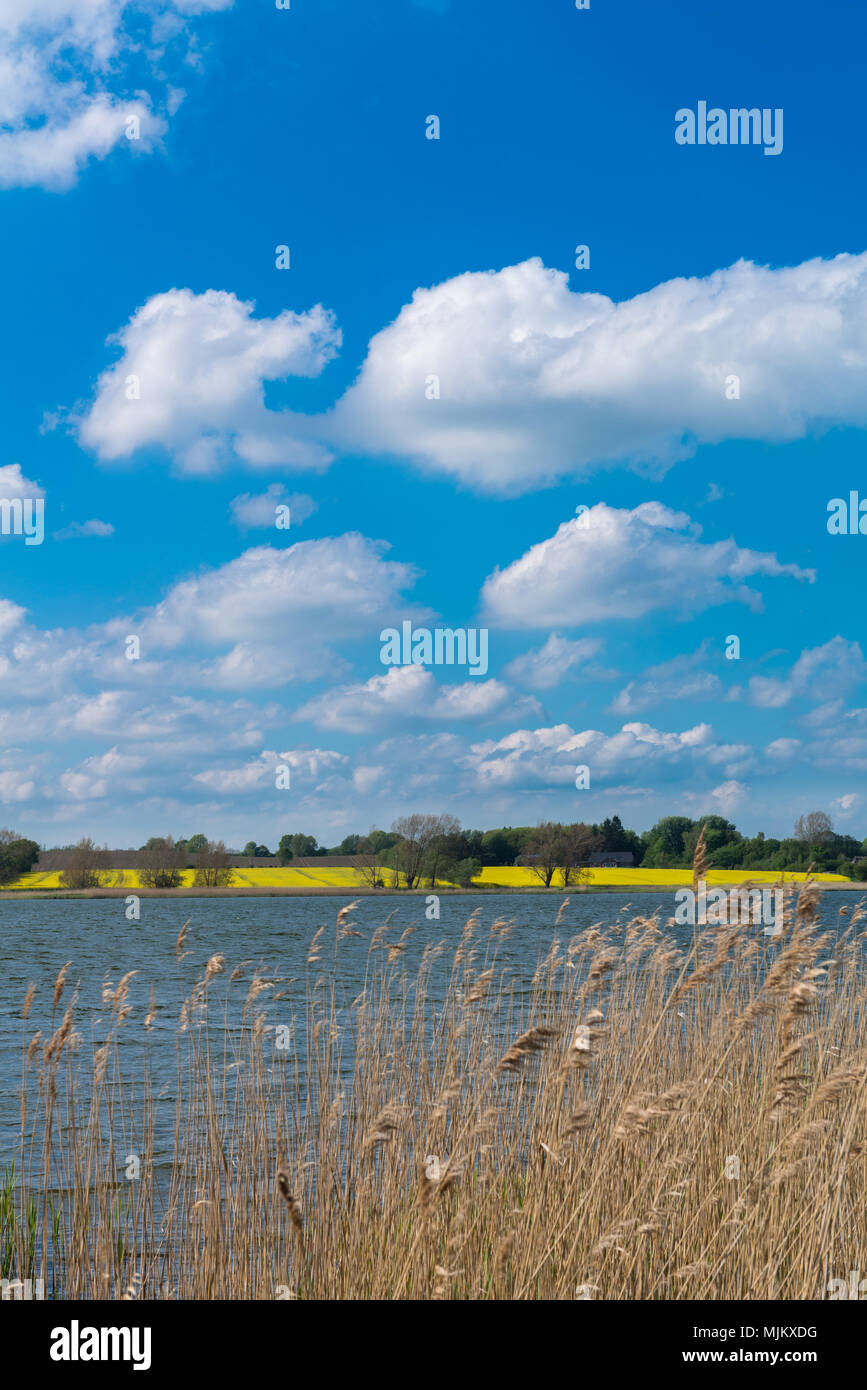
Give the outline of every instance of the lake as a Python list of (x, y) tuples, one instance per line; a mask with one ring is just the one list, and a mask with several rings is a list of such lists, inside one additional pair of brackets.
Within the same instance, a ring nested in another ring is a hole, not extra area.
[[(141, 921), (127, 921), (124, 898), (0, 901), (1, 982), (0, 991), (0, 1165), (9, 1161), (17, 1144), (21, 1045), (38, 1029), (50, 1034), (53, 984), (60, 968), (70, 960), (66, 987), (55, 1024), (77, 988), (76, 1027), (82, 1036), (82, 1058), (90, 1059), (90, 1038), (100, 1040), (105, 1012), (102, 1003), (103, 981), (116, 982), (129, 971), (137, 971), (130, 988), (131, 1015), (120, 1036), (124, 1069), (136, 1074), (146, 1044), (158, 1100), (157, 1112), (165, 1111), (167, 1125), (173, 1112), (176, 1037), (180, 1007), (215, 952), (225, 954), (225, 972), (212, 987), (216, 1001), (222, 1000), (231, 970), (246, 961), (245, 980), (257, 966), (275, 982), (268, 998), (269, 1021), (277, 1025), (304, 1011), (307, 977), (332, 971), (335, 914), (352, 897), (168, 898), (141, 898)], [(427, 920), (424, 896), (388, 895), (361, 898), (351, 917), (360, 935), (341, 939), (339, 972), (347, 1002), (362, 990), (371, 934), (393, 913), (386, 937), (392, 944), (411, 926), (400, 963), (413, 977), (425, 947), (440, 942), (456, 945), (469, 914), (480, 909), (479, 942), (483, 947), (489, 926), (498, 918), (516, 918), (517, 928), (501, 943), (499, 957), (520, 984), (528, 984), (539, 959), (550, 947), (562, 896), (482, 893), (440, 897), (440, 920)], [(662, 924), (675, 913), (673, 893), (573, 893), (557, 930), (561, 940), (598, 922), (608, 926), (660, 909)], [(839, 890), (825, 894), (821, 910), (823, 924), (835, 929), (840, 908), (862, 900), (861, 891)], [(325, 925), (320, 961), (308, 967), (307, 956), (313, 935)], [(157, 1004), (156, 1021), (147, 1036), (142, 1028), (152, 986)], [(22, 1022), (22, 1004), (31, 981), (38, 987), (30, 1018)], [(187, 920), (186, 957), (178, 964), (174, 943)], [(446, 949), (434, 970), (431, 992), (436, 993), (438, 968), (443, 979), (452, 954)], [(692, 943), (692, 928), (670, 927), (667, 932), (684, 945)], [(221, 1007), (212, 1010), (215, 1024), (223, 1024)], [(762, 937), (761, 926), (746, 929)]]

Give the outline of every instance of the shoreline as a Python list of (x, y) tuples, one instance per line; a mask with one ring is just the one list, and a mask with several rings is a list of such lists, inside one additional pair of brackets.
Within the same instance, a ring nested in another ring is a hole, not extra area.
[[(386, 898), (427, 897), (433, 894), (440, 897), (483, 896), (581, 896), (591, 894), (630, 893), (654, 893), (669, 894), (691, 885), (691, 878), (686, 876), (681, 884), (645, 884), (551, 887), (530, 885), (523, 887), (487, 884), (469, 889), (454, 887), (400, 889), (388, 888), (375, 889), (361, 886), (350, 888), (335, 886), (265, 886), (258, 888), (250, 886), (209, 888), (189, 887), (172, 889), (124, 888), (111, 887), (79, 890), (63, 889), (0, 891), (0, 902), (55, 899), (146, 898), (201, 898), (224, 897), (248, 898), (269, 897), (338, 897), (351, 899), (363, 897)], [(843, 882), (820, 883), (822, 891), (867, 891), (867, 882)], [(801, 883), (785, 885), (799, 888)]]

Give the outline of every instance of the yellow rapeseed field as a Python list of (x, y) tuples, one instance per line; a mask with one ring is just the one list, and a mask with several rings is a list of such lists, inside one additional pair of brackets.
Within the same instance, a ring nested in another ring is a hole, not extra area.
[[(344, 888), (349, 892), (365, 886), (361, 872), (351, 867), (296, 868), (289, 867), (233, 868), (232, 886), (236, 888)], [(665, 889), (692, 884), (691, 869), (647, 869), (639, 868), (591, 868), (586, 883), (588, 887), (621, 887), (625, 889), (642, 886), (650, 886)], [(539, 880), (527, 867), (484, 867), (474, 882), (488, 888), (501, 887), (505, 889), (541, 887)], [(709, 886), (736, 885), (748, 879), (756, 883), (772, 884), (780, 881), (776, 871), (711, 870), (705, 875)], [(57, 890), (62, 888), (59, 871), (30, 873), (4, 886), (6, 890)], [(141, 887), (138, 870), (109, 870), (103, 887), (134, 890)], [(821, 883), (847, 882), (840, 874), (820, 873), (813, 876)], [(194, 887), (194, 871), (190, 868), (183, 873), (183, 887)], [(785, 881), (791, 883), (804, 882), (805, 873), (785, 873)], [(562, 874), (558, 871), (552, 887), (562, 888)], [(456, 886), (440, 879), (439, 887)]]

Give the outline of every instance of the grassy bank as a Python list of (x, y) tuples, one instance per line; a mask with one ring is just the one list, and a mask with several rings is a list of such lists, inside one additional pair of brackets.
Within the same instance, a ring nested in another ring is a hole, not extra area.
[[(518, 922), (471, 915), (455, 950), (431, 944), (410, 976), (404, 966), (407, 941), (386, 922), (369, 936), (364, 989), (344, 990), (340, 956), (349, 937), (363, 935), (346, 907), (307, 944), (306, 1005), (289, 1015), (276, 978), (219, 954), (198, 970), (183, 930), (175, 951), (186, 1001), (176, 1022), (177, 1078), (169, 1100), (153, 1096), (147, 1052), (160, 1001), (132, 1011), (129, 976), (103, 987), (104, 1019), (93, 1038), (78, 1038), (77, 1004), (64, 971), (49, 998), (20, 1000), (22, 1131), (15, 1171), (1, 1200), (3, 1276), (40, 1278), (57, 1297), (570, 1299), (819, 1298), (831, 1280), (863, 1267), (867, 1244), (867, 1073), (863, 909), (840, 908), (839, 935), (817, 927), (817, 884), (789, 896), (782, 936), (769, 940), (754, 925), (701, 931), (685, 949), (657, 916), (571, 933), (562, 906), (532, 983), (517, 981), (504, 950)], [(175, 1140), (158, 1176), (154, 1165), (156, 1107), (173, 1106)]]

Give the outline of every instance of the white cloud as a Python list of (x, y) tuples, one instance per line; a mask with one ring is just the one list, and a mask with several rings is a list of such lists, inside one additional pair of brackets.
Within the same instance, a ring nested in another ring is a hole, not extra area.
[(26, 615), (26, 610), (20, 606), (6, 599), (0, 599), (0, 640), (5, 641), (7, 637), (21, 625)]
[(533, 649), (514, 658), (504, 669), (504, 675), (518, 684), (537, 690), (547, 690), (556, 687), (571, 673), (576, 675), (580, 672), (583, 678), (607, 678), (615, 673), (601, 671), (589, 665), (590, 659), (598, 654), (603, 644), (599, 639), (587, 639), (571, 640), (552, 633), (541, 648)]
[(849, 817), (859, 808), (863, 798), (860, 794), (854, 793), (846, 793), (832, 800), (831, 806), (841, 818), (845, 819)]
[[(165, 83), (164, 71), (169, 47), (181, 61), (189, 43), (188, 18), (231, 7), (232, 0), (4, 0), (0, 14), (0, 186), (38, 186), (56, 191), (70, 187), (91, 158), (101, 159), (122, 143), (134, 154), (155, 147), (167, 126), (156, 106), (161, 100), (169, 114), (178, 107), (177, 92)], [(152, 93), (135, 90), (125, 70), (128, 58), (147, 63)], [(134, 138), (128, 138), (130, 117), (140, 122)]]
[(110, 523), (96, 519), (92, 519), (82, 523), (78, 522), (73, 522), (53, 533), (53, 540), (96, 537), (103, 538), (114, 535), (114, 526)]
[(749, 787), (743, 783), (736, 780), (728, 780), (710, 791), (710, 798), (724, 816), (729, 817), (743, 802), (749, 794)]
[(331, 314), (320, 305), (301, 315), (286, 310), (273, 319), (254, 319), (252, 303), (240, 301), (232, 294), (211, 290), (201, 294), (177, 289), (153, 296), (112, 339), (123, 351), (119, 361), (100, 376), (93, 405), (77, 422), (79, 440), (105, 463), (124, 459), (147, 447), (167, 450), (182, 473), (210, 474), (238, 461), (252, 468), (290, 467), (319, 468), (329, 463), (330, 455), (310, 438), (306, 417), (266, 409), (263, 383), (292, 376), (316, 377), (338, 349), (341, 337)]
[(303, 493), (290, 493), (281, 482), (269, 485), (264, 494), (243, 494), (231, 500), (230, 509), (232, 521), (242, 530), (275, 528), (278, 508), (282, 506), (289, 506), (289, 529), (300, 524), (316, 511), (317, 505), (313, 498)]
[(296, 712), (295, 718), (314, 723), (317, 727), (351, 733), (363, 733), (404, 721), (448, 721), (463, 722), (541, 712), (535, 700), (515, 697), (508, 686), (495, 679), (480, 681), (469, 678), (458, 684), (439, 686), (430, 670), (420, 665), (408, 665), (391, 669), (364, 682), (330, 690), (310, 700)]
[(796, 738), (782, 737), (774, 740), (766, 746), (765, 753), (768, 757), (778, 760), (788, 760), (796, 756), (802, 748), (802, 742)]
[(359, 765), (354, 769), (352, 777), (354, 787), (361, 795), (366, 795), (381, 783), (386, 771), (385, 767), (381, 765)]
[(290, 770), (290, 788), (282, 789), (288, 792), (300, 782), (303, 787), (345, 766), (348, 762), (347, 756), (333, 750), (313, 749), (294, 749), (281, 752), (265, 750), (254, 760), (234, 767), (212, 768), (196, 774), (195, 781), (224, 794), (241, 794), (276, 787), (278, 767), (286, 765)]
[(61, 788), (76, 800), (87, 800), (106, 797), (113, 788), (121, 797), (135, 790), (135, 785), (130, 782), (130, 774), (145, 767), (147, 760), (143, 754), (122, 753), (116, 745), (103, 754), (93, 756), (85, 760), (76, 768), (69, 769), (60, 776)]
[(698, 669), (708, 658), (711, 650), (709, 640), (704, 640), (696, 651), (679, 655), (667, 661), (648, 668), (640, 680), (630, 681), (609, 705), (609, 711), (624, 717), (638, 713), (648, 708), (671, 700), (686, 699), (696, 700), (707, 699), (719, 700), (725, 697), (725, 690), (721, 681), (714, 673)]
[(44, 490), (40, 485), (24, 476), (20, 464), (15, 464), (0, 466), (0, 498), (13, 499), (34, 499), (46, 496)]
[(623, 716), (635, 714), (658, 704), (677, 699), (703, 700), (720, 699), (723, 693), (722, 683), (715, 674), (708, 672), (699, 672), (684, 676), (672, 676), (669, 680), (653, 679), (629, 682), (615, 698), (609, 707), (611, 712)]
[(35, 783), (17, 771), (5, 771), (0, 773), (0, 801), (7, 803), (31, 800), (35, 791)]
[[(419, 288), (394, 322), (374, 337), (358, 380), (337, 405), (331, 421), (332, 438), (346, 448), (395, 454), (489, 492), (515, 494), (616, 460), (661, 468), (693, 455), (699, 445), (728, 439), (793, 440), (836, 423), (867, 425), (867, 252), (775, 270), (743, 261), (704, 278), (674, 279), (619, 304), (600, 294), (571, 292), (565, 272), (546, 269), (537, 258), (499, 271), (465, 273), (429, 289)], [(435, 374), (440, 380), (440, 399), (426, 399), (426, 381)], [(726, 377), (740, 377), (740, 399), (726, 398)]]
[(670, 609), (688, 616), (714, 605), (735, 601), (760, 609), (761, 595), (742, 581), (754, 575), (785, 576), (812, 581), (815, 573), (792, 564), (781, 564), (774, 555), (741, 548), (731, 539), (709, 543), (699, 541), (687, 515), (650, 501), (628, 511), (597, 504), (582, 515), (561, 524), (554, 536), (531, 547), (524, 555), (503, 570), (496, 570), (483, 585), (483, 600), (489, 621), (510, 628), (572, 627), (595, 622), (638, 618), (657, 609)]
[[(762, 708), (781, 708), (796, 698), (804, 697), (823, 702), (831, 701), (834, 697), (845, 695), (867, 679), (867, 664), (857, 642), (850, 642), (838, 635), (820, 647), (805, 650), (793, 665), (785, 678), (753, 677), (749, 683), (749, 694), (752, 704)], [(815, 712), (823, 722), (826, 711)]]
[(368, 630), (377, 635), (383, 617), (405, 603), (401, 593), (418, 575), (411, 565), (382, 558), (389, 546), (352, 532), (341, 536), (297, 542), (288, 548), (254, 547), (223, 566), (175, 584), (163, 601), (147, 612), (135, 630), (141, 633), (143, 645), (172, 650), (184, 644), (226, 647), (260, 642), (290, 651), (302, 667), (310, 651), (314, 652), (326, 641), (355, 638)]
[[(44, 489), (40, 485), (24, 476), (20, 465), (16, 464), (0, 466), (0, 501), (15, 503), (34, 502), (45, 497)], [(24, 506), (21, 510), (21, 517), (16, 517), (11, 509), (4, 509), (0, 517), (0, 543), (11, 541), (16, 534), (14, 528), (16, 523), (30, 535), (38, 534), (39, 523), (35, 508)], [(20, 538), (21, 533), (20, 529), (17, 534)]]
[[(210, 706), (185, 693), (195, 689), (222, 692), (266, 691), (281, 688), (290, 681), (343, 680), (350, 668), (334, 645), (369, 638), (370, 655), (379, 653), (379, 632), (396, 611), (413, 612), (403, 591), (417, 578), (413, 566), (385, 559), (386, 544), (353, 533), (277, 548), (261, 546), (246, 551), (233, 561), (176, 583), (158, 605), (81, 630), (70, 629), (39, 630), (27, 622), (23, 607), (0, 599), (0, 677), (3, 701), (29, 701), (51, 711), (47, 721), (27, 720), (22, 735), (28, 738), (38, 729), (49, 738), (61, 731), (82, 734), (118, 730), (155, 739), (174, 729), (183, 709), (193, 725)], [(134, 634), (141, 642), (140, 661), (126, 660), (126, 638)]]
[[(162, 447), (189, 473), (207, 474), (234, 460), (252, 467), (325, 467), (335, 451), (392, 454), (490, 493), (515, 494), (621, 462), (658, 474), (702, 445), (735, 438), (786, 442), (842, 424), (867, 427), (867, 252), (775, 270), (743, 261), (701, 279), (673, 279), (618, 305), (603, 295), (571, 292), (565, 273), (546, 269), (538, 259), (497, 271), (464, 273), (432, 289), (418, 289), (394, 322), (375, 335), (357, 380), (329, 412), (311, 417), (264, 407), (264, 381), (319, 373), (341, 345), (340, 331), (324, 308), (255, 321), (250, 307), (228, 292), (171, 290), (153, 297), (118, 336), (125, 358), (101, 378), (96, 402), (80, 425), (80, 440), (106, 461), (128, 457), (141, 447)], [(142, 376), (142, 399), (134, 404), (125, 398), (125, 378)], [(740, 378), (740, 398), (726, 398), (726, 379)], [(706, 501), (716, 500), (721, 490), (712, 483)], [(433, 376), (439, 380), (439, 398), (428, 387)]]
[(616, 734), (609, 736), (598, 730), (573, 731), (567, 724), (535, 729), (520, 729), (500, 739), (475, 744), (465, 762), (472, 768), (480, 787), (562, 786), (574, 784), (576, 766), (587, 765), (591, 772), (591, 785), (606, 781), (640, 765), (644, 776), (654, 767), (671, 769), (686, 762), (707, 762), (707, 753), (714, 750), (711, 725), (700, 724), (679, 733), (661, 731), (642, 723), (627, 723)]

